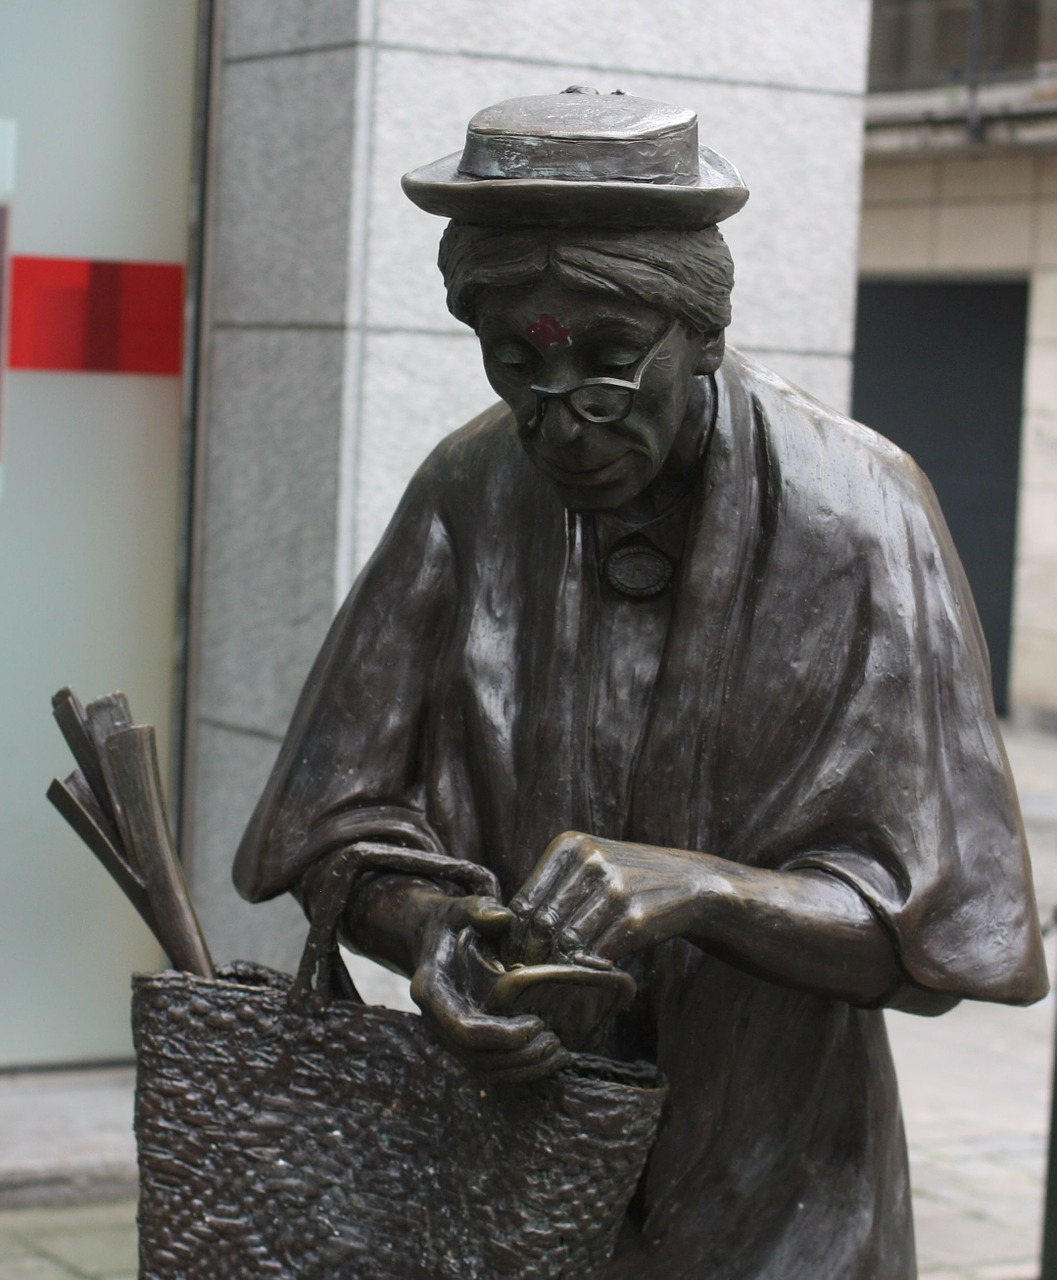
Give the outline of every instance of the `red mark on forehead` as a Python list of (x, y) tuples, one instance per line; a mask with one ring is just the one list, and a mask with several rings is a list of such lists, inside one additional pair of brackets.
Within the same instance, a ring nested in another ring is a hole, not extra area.
[(538, 351), (542, 352), (553, 346), (568, 345), (571, 340), (571, 329), (563, 324), (559, 318), (550, 314), (541, 314), (534, 324), (529, 328), (528, 333), (529, 340)]

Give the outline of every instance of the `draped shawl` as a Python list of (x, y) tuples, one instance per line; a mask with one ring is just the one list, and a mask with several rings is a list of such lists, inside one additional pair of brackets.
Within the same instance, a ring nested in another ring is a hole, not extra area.
[[(732, 351), (716, 376), (716, 423), (694, 482), (686, 547), (673, 584), (668, 629), (645, 718), (633, 727), (634, 756), (616, 827), (596, 834), (709, 853), (758, 867), (820, 869), (852, 885), (888, 931), (906, 978), (892, 1002), (920, 1012), (940, 1012), (962, 997), (1027, 1003), (1044, 993), (1046, 978), (1022, 824), (993, 712), (986, 649), (965, 579), (929, 483), (906, 455), (871, 431), (842, 417)], [(594, 707), (572, 675), (583, 645), (577, 602), (599, 574), (584, 552), (583, 517), (567, 512), (521, 450), (509, 411), (498, 405), (441, 443), (414, 477), (383, 539), (340, 612), (309, 677), (280, 756), (237, 855), (236, 885), (254, 901), (288, 890), (318, 856), (352, 839), (372, 836), (451, 853), (488, 865), (511, 895), (558, 832), (589, 829), (582, 781)], [(914, 1273), (904, 1146), (894, 1079), (880, 1012), (760, 980), (680, 940), (640, 958), (642, 1042), (670, 1076), (672, 1102), (612, 1275), (906, 1278)]]

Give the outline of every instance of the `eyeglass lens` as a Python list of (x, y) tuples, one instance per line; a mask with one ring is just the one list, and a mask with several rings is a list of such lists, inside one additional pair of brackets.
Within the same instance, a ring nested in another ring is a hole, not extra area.
[(576, 414), (590, 422), (600, 423), (617, 421), (628, 416), (633, 400), (634, 393), (633, 388), (601, 385), (576, 387), (565, 394), (565, 398)]
[(532, 388), (537, 397), (537, 420), (542, 420), (547, 399), (562, 399), (582, 419), (597, 424), (616, 423), (629, 415), (644, 372), (674, 331), (678, 322), (674, 321), (658, 339), (639, 364), (631, 381), (623, 382), (616, 380), (610, 382), (592, 381), (564, 391), (552, 390), (536, 386)]

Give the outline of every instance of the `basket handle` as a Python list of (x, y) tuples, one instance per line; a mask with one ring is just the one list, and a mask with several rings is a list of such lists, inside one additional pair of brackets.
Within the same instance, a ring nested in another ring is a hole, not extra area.
[(317, 899), (323, 907), (313, 915), (305, 947), (291, 992), (291, 1003), (301, 1005), (311, 1002), (323, 1005), (334, 998), (364, 1003), (340, 957), (337, 938), (341, 919), (360, 880), (369, 872), (392, 872), (451, 881), (470, 893), (499, 898), (500, 892), (499, 880), (487, 868), (442, 854), (369, 842), (357, 842), (343, 847), (331, 856), (323, 874), (323, 887)]

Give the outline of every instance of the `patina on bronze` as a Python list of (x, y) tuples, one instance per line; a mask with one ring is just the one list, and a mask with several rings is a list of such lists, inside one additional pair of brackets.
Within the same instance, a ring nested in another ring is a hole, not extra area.
[(236, 884), (253, 901), (292, 891), (313, 916), (326, 907), (326, 869), (337, 851), (363, 839), (448, 854), (487, 866), (500, 883), (502, 903), (423, 876), (376, 875), (348, 907), (342, 927), (350, 944), (404, 972), (434, 1034), (485, 1077), (547, 1075), (565, 1061), (558, 985), (533, 1005), (492, 1011), (467, 951), (480, 934), (491, 966), (620, 966), (636, 979), (635, 1000), (605, 1016), (588, 1041), (598, 1054), (657, 1062), (670, 1083), (669, 1108), (605, 1276), (750, 1280), (906, 1280), (916, 1274), (905, 1145), (882, 1007), (940, 1014), (965, 997), (1025, 1004), (1044, 994), (1046, 975), (1022, 826), (993, 711), (986, 654), (967, 586), (931, 488), (905, 454), (723, 345), (734, 273), (717, 225), (748, 196), (732, 165), (699, 145), (693, 114), (636, 98), (576, 92), (498, 104), (471, 121), (464, 152), (407, 175), (404, 190), (426, 210), (452, 218), (439, 257), (452, 312), (477, 332), (489, 381), (503, 401), (445, 440), (422, 465), (327, 638), (236, 861)]

